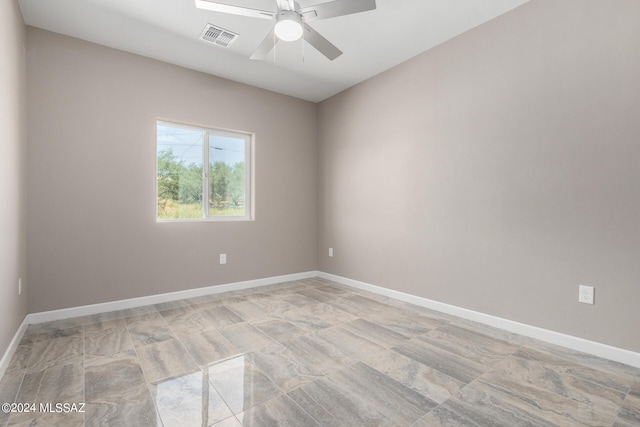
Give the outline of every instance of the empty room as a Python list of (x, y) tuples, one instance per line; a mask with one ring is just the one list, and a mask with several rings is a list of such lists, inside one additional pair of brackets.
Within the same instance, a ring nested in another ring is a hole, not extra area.
[(640, 0), (3, 0), (0, 11), (0, 281), (0, 426), (294, 426), (593, 426), (626, 427), (640, 425)]

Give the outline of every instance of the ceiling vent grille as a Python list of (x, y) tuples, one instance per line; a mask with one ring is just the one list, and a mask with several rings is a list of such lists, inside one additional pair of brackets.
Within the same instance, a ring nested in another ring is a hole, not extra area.
[(207, 24), (204, 29), (200, 36), (200, 39), (219, 46), (227, 48), (240, 36), (227, 30), (217, 27), (211, 24)]

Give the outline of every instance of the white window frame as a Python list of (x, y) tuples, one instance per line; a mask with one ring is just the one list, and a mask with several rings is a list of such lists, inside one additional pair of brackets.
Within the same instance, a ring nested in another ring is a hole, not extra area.
[[(165, 125), (163, 126), (175, 127), (203, 132), (202, 157), (203, 155), (203, 174), (202, 178), (203, 190), (203, 218), (191, 218), (163, 219), (159, 218), (158, 204), (157, 200), (158, 196), (158, 180), (156, 179), (155, 191), (156, 209), (156, 222), (161, 223), (190, 222), (201, 222), (252, 221), (254, 218), (254, 177), (253, 167), (254, 159), (254, 146), (255, 134), (247, 132), (209, 127), (185, 124), (166, 120), (158, 119), (156, 122), (156, 177), (158, 170), (158, 137), (157, 132), (158, 126)], [(244, 139), (245, 190), (245, 215), (209, 215), (209, 194), (210, 190), (209, 175), (209, 135), (215, 135)]]

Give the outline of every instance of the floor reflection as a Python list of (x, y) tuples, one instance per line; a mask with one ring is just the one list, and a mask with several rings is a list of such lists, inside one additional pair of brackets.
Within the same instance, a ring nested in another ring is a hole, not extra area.
[(151, 385), (151, 390), (157, 405), (158, 411), (163, 421), (166, 426), (209, 426), (234, 415), (210, 382), (209, 377), (209, 366), (199, 371), (189, 374), (161, 381)]
[(256, 405), (264, 402), (280, 394), (280, 390), (256, 367), (252, 361), (252, 353), (249, 353), (231, 358), (219, 363), (213, 364), (208, 367), (209, 381), (213, 386), (234, 414), (238, 414)]
[(260, 371), (252, 364), (250, 355), (242, 354), (204, 367), (199, 371), (189, 374), (157, 382), (151, 385), (151, 390), (153, 394), (161, 417), (165, 425), (196, 426), (209, 426), (238, 414), (256, 405), (264, 402), (280, 394), (278, 388)]

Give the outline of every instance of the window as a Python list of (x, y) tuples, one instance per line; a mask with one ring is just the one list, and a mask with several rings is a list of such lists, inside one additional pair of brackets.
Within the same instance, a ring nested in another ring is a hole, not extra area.
[(157, 126), (157, 220), (251, 220), (251, 162), (252, 134), (203, 128), (158, 121)]

